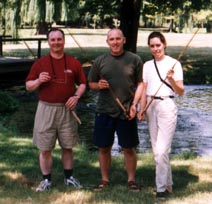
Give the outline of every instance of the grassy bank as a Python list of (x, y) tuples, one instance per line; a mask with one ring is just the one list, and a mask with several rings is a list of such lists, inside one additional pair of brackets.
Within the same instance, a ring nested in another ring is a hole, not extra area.
[[(212, 60), (211, 56), (212, 48), (210, 44), (212, 38), (210, 34), (197, 34), (180, 60), (183, 66), (184, 74), (184, 80), (185, 84), (212, 84)], [(75, 56), (83, 63), (89, 60), (93, 60), (99, 55), (108, 51), (107, 45), (105, 41), (106, 37), (106, 31), (92, 30), (72, 30), (72, 33), (81, 47), (78, 47), (66, 30), (66, 52)], [(191, 37), (189, 34), (185, 34), (165, 33), (168, 42), (167, 53), (171, 56), (177, 58), (188, 42)], [(36, 56), (37, 50), (37, 45), (29, 42), (28, 41), (29, 51), (24, 44), (20, 42), (20, 44), (15, 44), (11, 45), (5, 44), (4, 47), (4, 56), (9, 56), (28, 57), (32, 57), (32, 51)], [(144, 62), (152, 58), (149, 52), (149, 48), (145, 45), (147, 45), (147, 40), (148, 32), (139, 32), (137, 50), (137, 54), (140, 55)], [(44, 55), (48, 53), (48, 46), (46, 42), (42, 42), (42, 46), (41, 55)]]
[(74, 149), (75, 153), (75, 157), (74, 162), (75, 166), (74, 175), (80, 180), (84, 187), (80, 190), (65, 187), (63, 183), (63, 172), (60, 157), (60, 148), (57, 146), (54, 152), (53, 171), (53, 188), (48, 192), (38, 193), (33, 190), (38, 184), (41, 178), (38, 163), (38, 150), (32, 145), (30, 135), (23, 135), (19, 137), (0, 126), (0, 147), (1, 151), (0, 158), (0, 204), (42, 204), (46, 203), (51, 204), (116, 204), (151, 204), (155, 203), (178, 204), (208, 204), (212, 202), (212, 157), (196, 157), (191, 154), (180, 155), (172, 157), (171, 161), (173, 170), (174, 192), (172, 196), (166, 201), (161, 202), (155, 199), (154, 192), (154, 164), (152, 154), (138, 154), (137, 180), (142, 186), (142, 191), (138, 193), (128, 191), (126, 185), (126, 173), (124, 169), (122, 155), (113, 157), (111, 172), (111, 184), (109, 188), (101, 192), (94, 192), (91, 188), (100, 181), (100, 177), (99, 166), (97, 160), (97, 152), (90, 152), (82, 144)]
[[(212, 84), (212, 60), (211, 56), (212, 48), (207, 47), (205, 48), (189, 48), (184, 56), (180, 60), (183, 67), (184, 75), (184, 83), (188, 85), (201, 84)], [(79, 48), (66, 48), (66, 52), (78, 58), (82, 63), (86, 63), (88, 60), (92, 61), (98, 56), (108, 51), (108, 49), (104, 47), (91, 47), (89, 48), (85, 48), (83, 53)], [(8, 50), (8, 52), (5, 52), (5, 56), (10, 57), (29, 57), (29, 52), (25, 49), (20, 49), (18, 50)], [(151, 55), (149, 53), (149, 47), (138, 47), (137, 54), (142, 57), (143, 62), (147, 61), (147, 60), (151, 59)], [(183, 48), (182, 46), (176, 47), (172, 46), (167, 48), (167, 54), (177, 59), (179, 55)], [(42, 55), (48, 54), (48, 49), (42, 49)], [(86, 73), (89, 69), (88, 67), (85, 69)], [(34, 50), (34, 54), (38, 51)]]

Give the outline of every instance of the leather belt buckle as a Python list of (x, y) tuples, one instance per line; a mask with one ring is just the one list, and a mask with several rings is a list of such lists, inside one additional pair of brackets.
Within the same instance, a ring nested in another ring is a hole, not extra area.
[(165, 99), (160, 96), (151, 96), (151, 98), (155, 99), (158, 100), (156, 99), (160, 100), (164, 100)]

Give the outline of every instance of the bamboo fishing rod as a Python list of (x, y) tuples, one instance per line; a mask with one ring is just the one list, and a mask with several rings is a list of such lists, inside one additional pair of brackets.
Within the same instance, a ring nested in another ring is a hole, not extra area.
[(88, 61), (89, 65), (92, 65), (93, 63), (91, 59), (87, 56), (87, 52), (82, 48), (80, 44), (76, 39), (73, 34), (69, 31), (69, 30), (68, 28), (68, 33), (79, 48), (82, 52), (85, 59)]
[(34, 58), (35, 60), (36, 58), (36, 57), (34, 53), (26, 42), (27, 41), (23, 41), (29, 51)]
[[(184, 54), (187, 49), (189, 46), (191, 42), (198, 32), (200, 28), (198, 28), (192, 36), (191, 38), (183, 49), (180, 53), (176, 61), (172, 67), (171, 69), (173, 70), (178, 61), (179, 61)], [(143, 114), (144, 114), (151, 104), (153, 102), (154, 98), (157, 94), (164, 83), (162, 82), (159, 87), (155, 93), (151, 98), (151, 99), (147, 105), (145, 107), (142, 113)], [(164, 80), (164, 81), (166, 80), (168, 76), (166, 76)]]
[(117, 103), (124, 113), (124, 115), (128, 118), (129, 118), (128, 111), (127, 110), (116, 95), (111, 87), (109, 85), (109, 90), (111, 93), (113, 97)]
[(76, 113), (76, 112), (72, 110), (71, 112), (73, 116), (80, 125), (82, 124), (81, 120), (80, 119)]

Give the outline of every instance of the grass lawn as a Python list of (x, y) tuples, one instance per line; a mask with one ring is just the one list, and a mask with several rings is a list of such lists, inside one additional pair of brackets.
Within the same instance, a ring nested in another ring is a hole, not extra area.
[(62, 204), (130, 204), (151, 204), (155, 203), (176, 204), (207, 204), (212, 203), (212, 158), (207, 156), (203, 157), (196, 157), (190, 154), (179, 155), (172, 157), (171, 161), (173, 169), (174, 192), (167, 201), (156, 200), (154, 193), (154, 164), (152, 154), (138, 154), (138, 165), (136, 178), (138, 182), (142, 187), (142, 191), (138, 193), (128, 191), (126, 185), (126, 174), (123, 163), (123, 155), (115, 156), (112, 159), (111, 178), (111, 183), (110, 187), (103, 191), (95, 193), (92, 189), (100, 180), (99, 166), (97, 160), (97, 152), (91, 152), (82, 145), (77, 146), (74, 150), (76, 155), (74, 161), (75, 167), (74, 174), (80, 181), (84, 188), (80, 190), (66, 187), (63, 183), (63, 171), (60, 156), (60, 148), (57, 146), (54, 152), (53, 170), (52, 171), (53, 186), (50, 191), (41, 193), (35, 192), (35, 188), (39, 183), (41, 178), (40, 171), (38, 164), (38, 151), (32, 144), (31, 139), (29, 135), (19, 137), (1, 127), (0, 136), (0, 147), (1, 151), (0, 158), (0, 204)]

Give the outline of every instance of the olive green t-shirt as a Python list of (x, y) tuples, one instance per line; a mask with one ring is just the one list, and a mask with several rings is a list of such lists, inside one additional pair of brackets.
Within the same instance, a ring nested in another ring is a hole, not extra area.
[[(117, 97), (127, 110), (129, 110), (130, 105), (132, 102), (137, 85), (140, 82), (142, 82), (142, 74), (143, 62), (139, 56), (131, 52), (125, 51), (122, 55), (118, 56), (113, 56), (109, 53), (97, 57), (88, 75), (88, 82), (97, 82), (101, 79), (107, 80), (116, 97)], [(118, 117), (124, 119), (126, 119), (122, 110), (117, 103), (114, 96), (109, 89), (104, 89), (99, 91), (99, 93), (96, 108), (96, 112), (103, 113), (115, 118)]]

